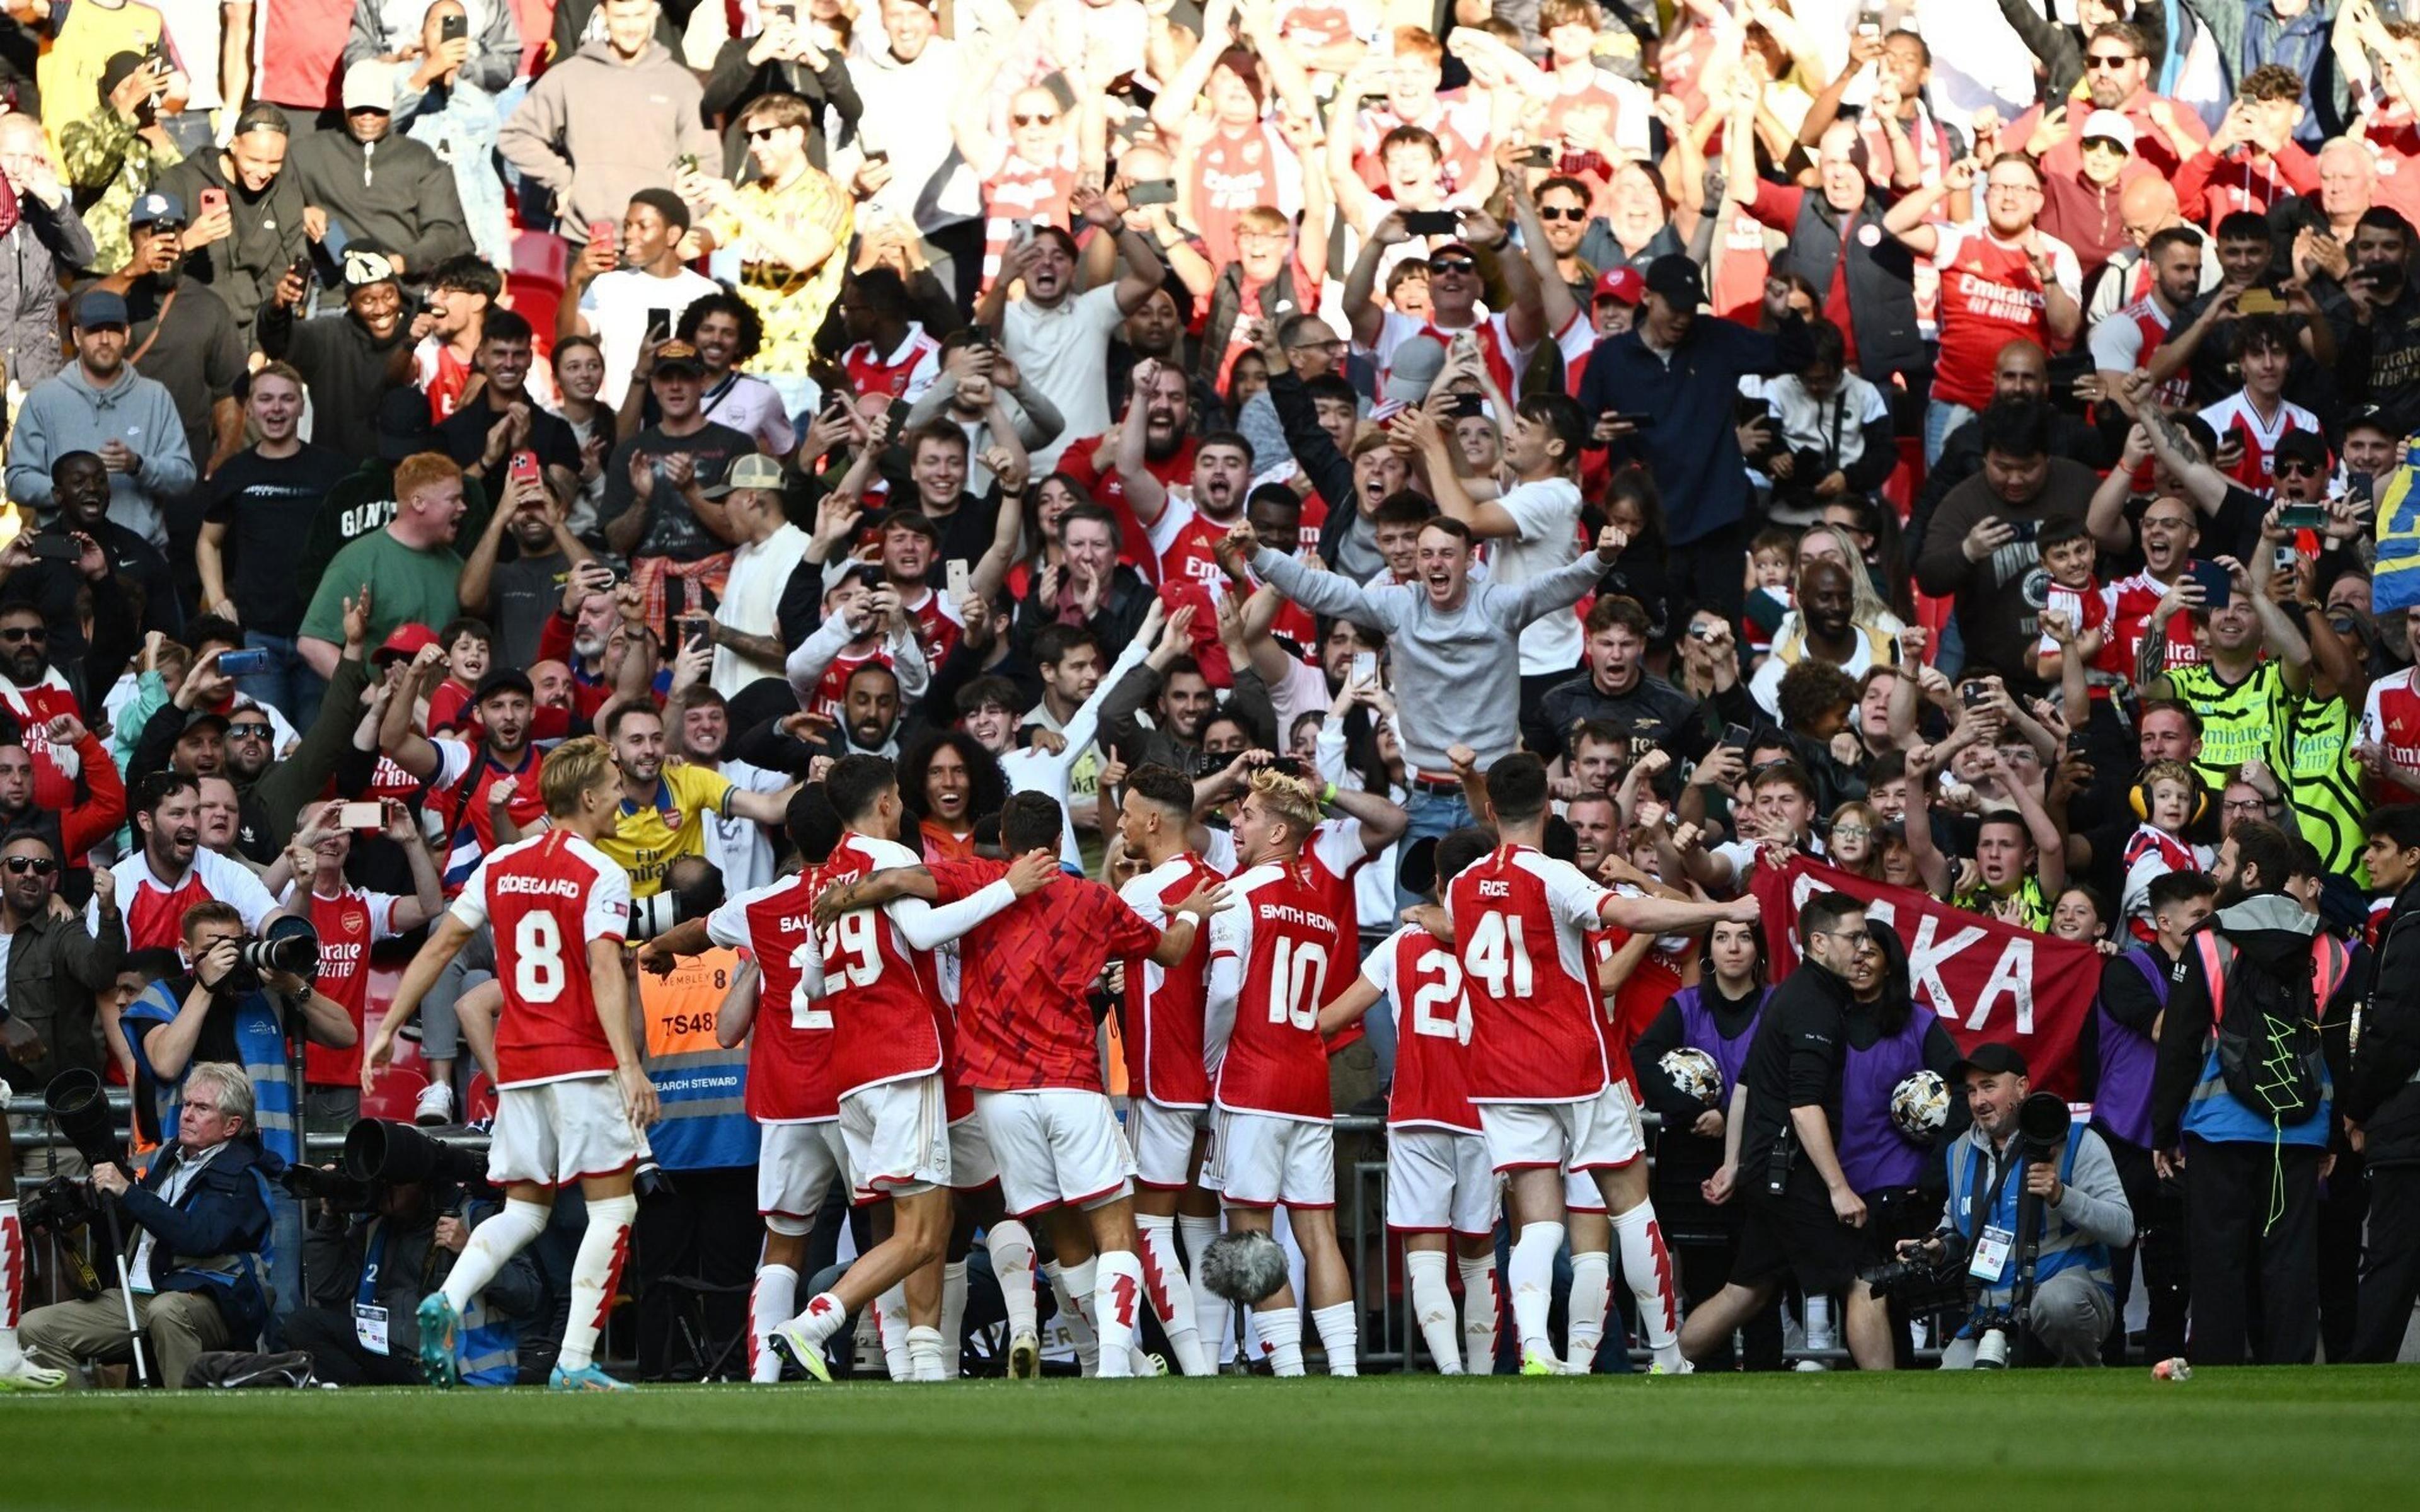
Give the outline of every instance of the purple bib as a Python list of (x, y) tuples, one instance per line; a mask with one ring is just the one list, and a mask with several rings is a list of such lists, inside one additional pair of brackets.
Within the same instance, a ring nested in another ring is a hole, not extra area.
[[(1714, 1012), (1704, 1005), (1699, 985), (1683, 988), (1672, 998), (1681, 1012), (1683, 1041), (1686, 1045), (1705, 1052), (1714, 1059), (1720, 1072), (1721, 1091), (1717, 1106), (1728, 1113), (1731, 1094), (1739, 1080), (1751, 1043), (1758, 1020), (1752, 1013), (1747, 1027), (1734, 1040), (1726, 1040), (1720, 1033)], [(1771, 988), (1759, 988), (1758, 1012)]]
[(1905, 1139), (1890, 1119), (1891, 1093), (1902, 1079), (1926, 1068), (1922, 1049), (1936, 1017), (1931, 1010), (1917, 1005), (1900, 1032), (1878, 1040), (1867, 1049), (1847, 1048), (1842, 1085), (1842, 1125), (1838, 1155), (1850, 1189), (1861, 1195), (1916, 1186), (1930, 1152)]

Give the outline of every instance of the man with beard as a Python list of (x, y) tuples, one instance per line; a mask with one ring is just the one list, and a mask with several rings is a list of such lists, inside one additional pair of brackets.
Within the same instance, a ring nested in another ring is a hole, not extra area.
[(1141, 465), (1164, 490), (1183, 486), (1191, 476), (1198, 444), (1192, 433), (1191, 389), (1180, 367), (1145, 362), (1134, 368), (1124, 422), (1108, 432), (1066, 448), (1059, 469), (1085, 488), (1093, 500), (1117, 516), (1125, 557), (1153, 580), (1157, 581), (1157, 564), (1130, 498), (1127, 476), (1119, 464), (1122, 444), (1139, 408), (1141, 412)]
[[(1411, 239), (1403, 219), (1405, 209), (1389, 211), (1372, 227), (1344, 287), (1342, 309), (1355, 339), (1373, 350), (1383, 373), (1391, 367), (1398, 346), (1422, 336), (1448, 347), (1456, 334), (1471, 332), (1497, 391), (1510, 394), (1519, 392), (1518, 377), (1537, 341), (1548, 332), (1538, 278), (1526, 257), (1506, 252), (1510, 239), (1501, 224), (1480, 210), (1459, 211), (1460, 239), (1432, 244), (1427, 255), (1432, 309), (1424, 318), (1387, 310), (1373, 295), (1379, 263), (1393, 247)], [(1487, 250), (1511, 294), (1510, 307), (1501, 312), (1483, 316), (1479, 313), (1484, 287), (1478, 256)]]
[(47, 748), (74, 749), (81, 763), (85, 790), (62, 807), (37, 805), (35, 759), (21, 742), (0, 743), (0, 833), (20, 829), (39, 830), (51, 840), (54, 853), (68, 858), (69, 869), (82, 871), (86, 853), (119, 828), (126, 819), (127, 791), (107, 746), (70, 715), (52, 719), (40, 734)]
[(567, 423), (541, 407), (526, 388), (534, 353), (532, 329), (523, 316), (500, 308), (485, 316), (477, 357), (477, 369), (486, 378), (477, 394), (466, 400), (437, 427), (442, 446), (471, 478), (479, 479), (491, 495), (504, 495), (508, 463), (526, 451), (535, 456), (551, 496), (567, 501), (578, 492), (583, 459), (581, 442)]
[(311, 396), (315, 440), (347, 455), (361, 456), (376, 453), (379, 401), (388, 391), (410, 384), (410, 340), (398, 267), (384, 249), (365, 239), (347, 245), (342, 263), (346, 307), (341, 314), (301, 318), (310, 282), (299, 268), (289, 269), (257, 316), (257, 341), (268, 357), (288, 361), (302, 376)]
[[(1205, 724), (1218, 709), (1217, 695), (1191, 654), (1189, 638), (1164, 633), (1141, 662), (1114, 685), (1100, 715), (1112, 750), (1129, 768), (1150, 763), (1169, 766), (1195, 779), (1225, 764), (1225, 759), (1204, 752), (1202, 737)], [(1145, 702), (1152, 703), (1151, 724), (1144, 724), (1140, 716)]]
[(304, 801), (327, 788), (360, 720), (360, 698), (370, 678), (365, 656), (371, 607), (367, 594), (344, 600), (344, 643), (316, 719), (280, 760), (282, 717), (236, 694), (232, 680), (215, 673), (216, 657), (235, 630), (222, 622), (212, 633), (219, 640), (197, 642), (195, 668), (144, 728), (129, 763), (129, 772), (138, 776), (174, 764), (177, 745), (197, 710), (225, 719), (224, 770), (238, 796), (237, 851), (256, 865), (267, 866), (289, 838), (293, 814)]
[[(852, 740), (861, 733), (874, 738), (858, 741), (859, 748), (876, 750), (888, 742), (900, 698), (921, 699), (928, 684), (929, 667), (913, 621), (901, 605), (897, 592), (882, 583), (878, 566), (856, 563), (826, 591), (823, 625), (785, 658), (784, 671), (803, 712), (839, 718)], [(870, 667), (888, 671), (889, 716), (879, 717), (872, 683), (861, 698), (857, 673)]]
[[(151, 187), (196, 211), (181, 241), (194, 274), (225, 303), (238, 330), (251, 330), (260, 310), (273, 301), (283, 280), (307, 250), (305, 196), (296, 177), (284, 172), (290, 131), (288, 116), (273, 104), (256, 103), (240, 113), (225, 149), (200, 153), (164, 171)], [(223, 208), (202, 213), (206, 196), (219, 200)]]
[[(2135, 156), (2168, 179), (2175, 179), (2180, 166), (2207, 142), (2209, 133), (2195, 111), (2149, 89), (2152, 63), (2143, 33), (2131, 23), (2112, 22), (2092, 29), (2083, 52), (2085, 100), (2065, 104), (2070, 117), (2085, 112), (2112, 112), (2123, 116), (2133, 130)], [(2044, 120), (2046, 106), (2037, 104), (2008, 124), (1998, 135), (2003, 155), (2024, 154)], [(2084, 162), (2084, 144), (2072, 133), (2062, 136), (2040, 155), (2045, 174), (2074, 177)]]
[(598, 731), (612, 746), (623, 797), (616, 830), (596, 841), (628, 875), (634, 899), (649, 898), (664, 888), (667, 871), (678, 857), (706, 856), (705, 815), (708, 812), (758, 825), (779, 825), (784, 821), (788, 799), (798, 789), (792, 782), (771, 793), (750, 791), (710, 767), (681, 762), (666, 764), (663, 717), (644, 702), (616, 705)]
[[(1151, 575), (1162, 583), (1194, 582), (1218, 594), (1226, 578), (1217, 560), (1217, 546), (1227, 531), (1241, 521), (1254, 467), (1250, 444), (1233, 431), (1214, 432), (1195, 445), (1188, 493), (1179, 496), (1149, 469), (1146, 461), (1149, 424), (1139, 424), (1132, 402), (1119, 435), (1116, 464), (1131, 512), (1140, 529), (1129, 550), (1142, 555)], [(1163, 374), (1179, 386), (1185, 381), (1180, 372), (1148, 361), (1138, 369), (1137, 394), (1160, 393)]]
[(167, 388), (182, 417), (190, 455), (204, 460), (200, 472), (207, 479), (243, 444), (242, 409), (234, 391), (246, 371), (247, 343), (221, 301), (204, 297), (208, 288), (182, 268), (188, 208), (171, 196), (154, 192), (138, 197), (129, 214), (130, 260), (92, 286), (115, 290), (126, 300), (130, 315), (130, 361), (138, 363), (142, 374)]
[[(1151, 238), (1117, 225), (1117, 245), (1127, 270), (1115, 283), (1076, 292), (1077, 244), (1067, 231), (1037, 226), (1031, 240), (1006, 254), (1001, 274), (977, 307), (976, 321), (999, 332), (1001, 346), (1059, 409), (1066, 424), (1061, 440), (1033, 457), (1036, 470), (1054, 468), (1069, 439), (1100, 435), (1110, 422), (1106, 384), (1109, 338), (1162, 285), (1166, 269)], [(1023, 299), (1007, 303), (1007, 289), (1021, 283)], [(1171, 377), (1180, 389), (1185, 384), (1181, 364)]]
[[(81, 687), (106, 688), (145, 631), (174, 635), (180, 629), (177, 597), (164, 557), (139, 535), (108, 518), (109, 476), (101, 457), (90, 452), (71, 452), (60, 456), (52, 469), (53, 492), (59, 511), (48, 536), (65, 535), (77, 550), (71, 561), (41, 557), (8, 575), (7, 595), (28, 599), (40, 609), (45, 625), (53, 628), (51, 660), (70, 673)], [(84, 604), (91, 610), (91, 635), (85, 632)]]
[[(979, 497), (988, 494), (995, 479), (982, 459), (994, 449), (999, 438), (1013, 437), (1028, 456), (1061, 437), (1064, 426), (1057, 409), (990, 340), (987, 331), (971, 327), (954, 332), (939, 344), (939, 370), (909, 409), (906, 422), (911, 433), (937, 422), (946, 422), (966, 435), (970, 455), (966, 488)], [(1089, 459), (1109, 444), (1112, 438), (1101, 438), (1095, 445), (1067, 451), (1062, 457), (1062, 471), (1086, 483), (1094, 496), (1121, 486), (1105, 462), (1094, 468)]]
[[(2181, 224), (2154, 233), (2144, 245), (2142, 256), (2150, 277), (2145, 294), (2089, 327), (2088, 347), (2103, 388), (2114, 393), (2134, 370), (2144, 367), (2172, 332), (2180, 330), (2179, 318), (2201, 290), (2204, 241), (2200, 231)], [(2190, 393), (2189, 381), (2181, 373), (2162, 385), (2155, 396), (2164, 409), (2183, 407)]]
[[(2319, 1024), (2344, 1024), (2369, 976), (2365, 953), (2343, 947), (2284, 888), (2295, 869), (2292, 840), (2272, 825), (2243, 820), (2229, 828), (2211, 872), (2219, 887), (2216, 915), (2189, 936), (2161, 1021), (2151, 1110), (2153, 1164), (2161, 1177), (2181, 1176), (2185, 1189), (2187, 1266), (2192, 1288), (2189, 1356), (2196, 1365), (2238, 1365), (2248, 1357), (2264, 1364), (2310, 1362), (2318, 1342), (2318, 1214), (2332, 1128), (2334, 1067), (2322, 1052)], [(2260, 1333), (2251, 1337), (2250, 1318), (2257, 1315)]]
[[(2201, 746), (2194, 763), (2210, 793), (2217, 794), (2246, 762), (2259, 761), (2274, 773), (2292, 769), (2282, 747), (2288, 717), (2310, 685), (2312, 655), (2307, 638), (2273, 600), (2269, 587), (2275, 569), (2271, 542), (2259, 541), (2248, 571), (2230, 558), (2217, 559), (2231, 571), (2230, 594), (2223, 604), (2208, 605), (2202, 584), (2191, 576), (2180, 579), (2153, 610), (2137, 660), (2134, 679), (2148, 696), (2175, 698), (2191, 707), (2201, 722)], [(2176, 614), (2190, 611), (2201, 620), (2207, 658), (2199, 663), (2167, 670), (2164, 645), (2172, 631)]]
[[(483, 619), (495, 631), (497, 664), (522, 667), (538, 658), (547, 621), (551, 618), (576, 565), (595, 560), (595, 553), (569, 530), (566, 496), (535, 484), (509, 484), (505, 490), (504, 506), (494, 512), (464, 566), (457, 595), (463, 613)], [(511, 561), (500, 561), (503, 542), (508, 534), (517, 548)]]
[(2396, 210), (2377, 207), (2362, 213), (2350, 246), (2352, 266), (2342, 281), (2351, 323), (2339, 350), (2341, 380), (2348, 401), (2374, 405), (2398, 436), (2420, 427), (2420, 292), (2414, 289), (2406, 266), (2413, 244), (2413, 227)]
[[(1625, 760), (1634, 760), (1652, 749), (1666, 748), (1679, 761), (1695, 761), (1706, 749), (1705, 706), (1647, 670), (1646, 659), (1650, 625), (1644, 609), (1632, 599), (1607, 594), (1594, 600), (1584, 622), (1586, 671), (1548, 689), (1540, 701), (1536, 733), (1546, 741), (1534, 748), (1546, 756), (1565, 750), (1567, 738), (1582, 722), (1601, 722), (1625, 733)], [(1755, 723), (1755, 712), (1741, 685), (1735, 682), (1714, 699), (1714, 712), (1724, 722)]]
[(28, 600), (13, 598), (0, 605), (0, 704), (15, 727), (17, 739), (33, 757), (35, 775), (34, 803), (42, 810), (60, 812), (71, 799), (75, 783), (57, 753), (49, 732), (63, 718), (82, 729), (84, 705), (77, 681), (50, 661), (48, 631), (41, 607)]
[(453, 547), (465, 512), (463, 477), (458, 468), (442, 454), (426, 453), (405, 459), (395, 471), (396, 515), (384, 529), (353, 541), (334, 554), (300, 625), (297, 645), (301, 655), (322, 678), (333, 677), (339, 652), (343, 604), (369, 584), (376, 584), (375, 609), (368, 636), (380, 640), (401, 624), (445, 625), (457, 616), (462, 563)]
[(174, 399), (163, 385), (135, 372), (127, 363), (129, 312), (125, 300), (114, 291), (95, 287), (75, 300), (74, 337), (77, 360), (26, 393), (9, 435), (5, 478), (8, 498), (22, 506), (47, 511), (54, 504), (50, 471), (54, 459), (73, 450), (98, 454), (110, 476), (109, 516), (159, 548), (167, 542), (162, 501), (180, 495), (194, 483), (194, 471)]
[(1778, 688), (1785, 673), (1805, 659), (1836, 665), (1851, 679), (1861, 678), (1872, 667), (1896, 665), (1900, 653), (1896, 639), (1875, 627), (1854, 621), (1854, 594), (1848, 569), (1836, 560), (1817, 558), (1808, 560), (1798, 574), (1795, 614), (1786, 618), (1774, 639), (1771, 654), (1764, 658), (1749, 684), (1749, 692), (1768, 715), (1779, 716)]
[[(790, 777), (723, 756), (730, 735), (728, 708), (723, 695), (702, 683), (676, 689), (666, 709), (675, 718), (680, 768), (721, 776), (739, 791), (752, 795), (783, 795), (794, 791)], [(725, 893), (730, 896), (768, 884), (775, 876), (774, 853), (763, 825), (740, 813), (718, 811), (705, 823), (705, 856), (721, 873)]]
[[(243, 931), (256, 933), (279, 906), (249, 868), (201, 846), (200, 788), (196, 779), (174, 769), (152, 774), (138, 782), (132, 799), (135, 850), (114, 866), (115, 896), (123, 908), (130, 951), (182, 945), (181, 923), (186, 909), (211, 899), (230, 905), (240, 914)], [(87, 928), (98, 931), (101, 901), (98, 892), (85, 918)]]

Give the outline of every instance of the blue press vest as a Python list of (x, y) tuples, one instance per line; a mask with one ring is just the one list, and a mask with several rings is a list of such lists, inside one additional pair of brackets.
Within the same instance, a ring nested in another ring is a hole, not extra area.
[[(463, 1313), (458, 1332), (457, 1355), (459, 1378), (467, 1384), (484, 1386), (510, 1386), (518, 1381), (518, 1324), (489, 1320), (483, 1295), (474, 1298)], [(360, 1305), (376, 1306), (377, 1286), (382, 1269), (387, 1235), (385, 1219), (377, 1217), (370, 1222), (364, 1270), (355, 1299)]]
[[(1971, 1135), (1956, 1142), (1947, 1153), (1948, 1209), (1957, 1228), (1971, 1242), (1983, 1227), (1999, 1227), (2013, 1236), (2018, 1232), (2017, 1209), (2022, 1187), (2021, 1175), (2012, 1169), (2000, 1183), (1990, 1211), (1978, 1224), (1969, 1211), (1978, 1187), (1989, 1179), (1987, 1149)], [(2043, 1229), (2034, 1273), (2037, 1285), (2054, 1275), (2082, 1267), (2095, 1284), (2115, 1297), (2111, 1257), (2105, 1246), (2060, 1218), (2045, 1203), (2042, 1212)], [(1982, 1301), (1990, 1306), (2006, 1306), (2011, 1302), (2016, 1270), (2021, 1257), (2013, 1242), (1997, 1279), (1981, 1285)], [(2071, 1179), (2078, 1149), (2088, 1129), (2078, 1121), (2070, 1126), (2059, 1172), (2062, 1182)]]

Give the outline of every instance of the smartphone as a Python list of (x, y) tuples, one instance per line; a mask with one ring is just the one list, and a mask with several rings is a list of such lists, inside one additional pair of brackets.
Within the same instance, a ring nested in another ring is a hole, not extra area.
[(1961, 685), (1960, 693), (1962, 705), (1968, 708), (1982, 707), (1992, 701), (1992, 691), (1988, 684), (1978, 681), (1969, 681)]
[(382, 805), (375, 801), (355, 801), (339, 804), (336, 819), (337, 827), (349, 830), (383, 830), (386, 822)]
[(1453, 211), (1405, 211), (1402, 215), (1403, 224), (1409, 234), (1416, 236), (1451, 236), (1459, 229), (1459, 216)]
[(2245, 290), (2236, 298), (2235, 308), (2238, 315), (2243, 316), (2282, 314), (2286, 308), (2285, 303), (2274, 291), (2264, 287), (2257, 286)]
[(1361, 685), (1376, 685), (1379, 675), (1379, 657), (1375, 652), (1357, 652), (1353, 657), (1349, 679), (1351, 683)]
[(1513, 161), (1521, 166), (1544, 168), (1554, 166), (1557, 161), (1557, 153), (1552, 147), (1541, 145), (1527, 147), (1515, 155)]
[(67, 535), (43, 533), (28, 537), (30, 550), (35, 559), (73, 563), (81, 556), (80, 544)]
[(2214, 609), (2226, 607), (2231, 602), (2231, 578), (2227, 569), (2217, 563), (2195, 561), (2189, 565), (2188, 573), (2204, 589), (2204, 609)]
[(540, 463), (534, 450), (520, 449), (512, 454), (508, 467), (508, 481), (517, 486), (523, 483), (537, 484), (541, 477)]
[(2089, 736), (2086, 731), (2071, 731), (2067, 737), (2065, 748), (2067, 753), (2071, 756), (2085, 756), (2088, 754)]
[(964, 559), (951, 559), (945, 564), (945, 578), (947, 591), (953, 603), (969, 593), (970, 586), (970, 571), (969, 563)]
[(587, 238), (590, 242), (610, 245), (615, 241), (616, 232), (614, 224), (610, 220), (598, 219), (589, 223), (587, 229)]
[(966, 328), (965, 346), (988, 349), (996, 345), (995, 335), (987, 326), (972, 325)]
[(1749, 747), (1753, 738), (1753, 733), (1747, 726), (1736, 723), (1726, 724), (1720, 744), (1737, 749), (1744, 755)]
[(200, 217), (207, 217), (224, 210), (227, 208), (227, 196), (225, 189), (214, 187), (206, 187), (199, 192), (197, 198)]
[(671, 165), (676, 176), (684, 174), (692, 174), (698, 171), (700, 161), (696, 154), (684, 152), (676, 156)]
[(2040, 527), (2038, 522), (2021, 520), (2008, 522), (2016, 541), (2033, 541), (2038, 538)]
[(1655, 424), (1655, 415), (1642, 412), (1624, 412), (1609, 410), (1601, 413), (1599, 419), (1627, 424), (1633, 428), (1641, 430), (1653, 427)]
[(468, 38), (467, 13), (448, 13), (441, 19), (441, 41), (447, 41)]
[(2373, 497), (2374, 479), (2371, 473), (2365, 471), (2350, 471), (2347, 474), (2345, 498), (2349, 500), (2370, 501)]
[(1034, 231), (1034, 223), (1032, 219), (1020, 218), (1011, 220), (1009, 243), (1012, 247), (1023, 245), (1032, 240)]
[(2283, 528), (2290, 530), (2321, 530), (2328, 522), (2328, 515), (2324, 506), (2317, 504), (2293, 503), (2285, 505), (2279, 512), (2279, 523)]
[(2291, 545), (2275, 547), (2273, 558), (2273, 568), (2276, 572), (2283, 573), (2293, 571), (2299, 560), (2299, 553)]
[(651, 335), (660, 331), (665, 338), (669, 338), (673, 331), (673, 313), (669, 307), (648, 307), (645, 312), (645, 332)]
[(270, 667), (270, 653), (264, 649), (226, 650), (220, 654), (215, 664), (218, 671), (232, 678), (264, 673)]
[(1450, 412), (1456, 418), (1479, 418), (1484, 415), (1484, 400), (1482, 395), (1475, 393), (1457, 393), (1452, 396), (1453, 400)]
[(1151, 180), (1135, 183), (1127, 190), (1125, 197), (1130, 207), (1144, 207), (1175, 203), (1177, 196), (1177, 186), (1171, 180)]

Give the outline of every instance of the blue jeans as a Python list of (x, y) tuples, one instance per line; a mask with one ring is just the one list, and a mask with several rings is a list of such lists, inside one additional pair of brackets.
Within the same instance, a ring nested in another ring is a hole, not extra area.
[(1937, 463), (1948, 435), (1977, 416), (1976, 411), (1963, 406), (1936, 399), (1929, 400), (1925, 415), (1924, 437), (1924, 458), (1928, 470)]
[[(1473, 823), (1473, 816), (1459, 788), (1450, 791), (1435, 789), (1414, 782), (1404, 804), (1408, 818), (1407, 826), (1399, 842), (1398, 854), (1420, 838), (1436, 839)], [(1406, 908), (1426, 900), (1404, 890), (1398, 884), (1397, 908)]]
[(294, 640), (246, 629), (244, 637), (247, 648), (268, 652), (271, 663), (264, 671), (237, 679), (237, 691), (256, 702), (277, 709), (298, 732), (307, 729), (315, 718), (327, 684), (300, 656)]

